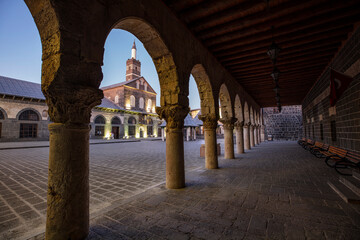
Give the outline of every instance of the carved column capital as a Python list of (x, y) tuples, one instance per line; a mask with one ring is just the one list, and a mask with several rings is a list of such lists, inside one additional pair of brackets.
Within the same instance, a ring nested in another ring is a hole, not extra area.
[(56, 123), (73, 124), (89, 124), (92, 108), (100, 104), (103, 97), (103, 93), (102, 90), (95, 88), (86, 86), (74, 85), (67, 85), (55, 86), (53, 85), (43, 90), (44, 94), (46, 98), (46, 102), (49, 108), (48, 112), (51, 120)]
[(234, 124), (235, 128), (235, 129), (239, 130), (243, 128), (244, 126), (244, 122), (242, 121), (238, 121)]
[(199, 115), (198, 119), (199, 118), (202, 122), (203, 120), (203, 125), (204, 129), (216, 129), (218, 124), (217, 123), (218, 119), (216, 115), (214, 114), (208, 114), (204, 115)]
[(232, 117), (228, 117), (226, 118), (219, 119), (221, 120), (219, 121), (223, 123), (224, 130), (225, 129), (233, 130), (234, 128), (234, 124), (237, 120), (236, 118)]
[(167, 130), (172, 129), (176, 129), (181, 130), (184, 126), (184, 120), (186, 116), (189, 112), (190, 111), (189, 107), (185, 107), (180, 105), (166, 105), (168, 106), (161, 107), (157, 107), (156, 110), (157, 114), (159, 115), (160, 119), (165, 119), (167, 124), (166, 125)]
[(251, 126), (251, 122), (247, 122), (249, 123), (244, 123), (244, 128), (249, 128)]

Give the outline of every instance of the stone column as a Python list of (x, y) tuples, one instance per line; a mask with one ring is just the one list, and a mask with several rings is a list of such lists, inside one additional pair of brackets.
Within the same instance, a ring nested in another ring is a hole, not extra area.
[(250, 142), (250, 127), (251, 123), (246, 123), (248, 124), (244, 124), (244, 146), (245, 150), (249, 150), (251, 149)]
[(177, 189), (185, 187), (184, 155), (184, 146), (183, 133), (184, 119), (189, 111), (189, 107), (184, 107), (180, 105), (168, 105), (170, 106), (158, 107), (155, 109), (160, 118), (164, 118), (167, 122), (166, 133), (166, 187), (170, 189)]
[(162, 137), (162, 141), (165, 141), (165, 137), (164, 134), (165, 136), (164, 131), (165, 133), (164, 129), (165, 128), (161, 128)]
[(261, 125), (260, 133), (261, 137), (261, 141), (265, 141), (266, 140), (265, 133), (265, 126), (263, 125)]
[(250, 133), (250, 146), (253, 147), (255, 146), (254, 137), (254, 125), (250, 125), (249, 127)]
[(243, 121), (239, 122), (239, 121), (235, 123), (236, 139), (237, 153), (241, 154), (244, 153), (244, 138), (243, 129), (244, 123)]
[(193, 128), (193, 140), (196, 140), (196, 128)]
[(49, 140), (49, 165), (48, 178), (47, 209), (46, 230), (45, 239), (85, 239), (88, 234), (89, 228), (89, 126), (91, 110), (93, 107), (101, 103), (103, 95), (99, 89), (67, 85), (66, 87), (60, 86), (52, 86), (45, 90), (45, 94), (51, 120), (54, 122), (48, 126), (50, 135)]
[(262, 141), (261, 140), (260, 130), (261, 126), (259, 124), (257, 128), (258, 140), (259, 145)]
[(186, 141), (189, 141), (190, 139), (190, 127), (187, 127), (186, 130)]
[(256, 125), (254, 125), (254, 139), (255, 145), (259, 145), (258, 138), (257, 129), (258, 131), (258, 126)]
[(199, 119), (203, 121), (203, 125), (205, 142), (205, 167), (208, 169), (217, 169), (218, 167), (217, 143), (216, 134), (217, 122), (217, 118), (215, 114), (211, 115), (210, 114), (208, 115), (203, 115), (199, 116)]
[(230, 117), (226, 118), (223, 118), (219, 120), (223, 123), (224, 133), (224, 143), (225, 147), (224, 152), (224, 158), (227, 159), (233, 159), (235, 158), (234, 153), (233, 133), (234, 128), (234, 124), (236, 120), (236, 118)]

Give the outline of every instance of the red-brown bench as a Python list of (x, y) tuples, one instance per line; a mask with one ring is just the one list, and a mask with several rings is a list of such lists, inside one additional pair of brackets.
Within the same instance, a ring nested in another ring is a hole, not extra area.
[(318, 151), (327, 158), (325, 158), (325, 163), (330, 167), (334, 167), (336, 162), (340, 161), (344, 159), (348, 151), (344, 149), (333, 146), (330, 146), (327, 151)]
[(310, 151), (312, 151), (314, 149), (321, 149), (323, 147), (324, 143), (323, 143), (316, 141), (314, 145), (311, 145), (306, 148)]
[(323, 144), (322, 147), (313, 148), (310, 150), (313, 155), (319, 158), (325, 157), (327, 157), (320, 152), (324, 151), (327, 152), (330, 146), (329, 144)]
[(353, 151), (348, 151), (345, 157), (341, 160), (336, 162), (334, 167), (337, 172), (342, 175), (351, 176), (353, 171), (360, 171), (360, 154)]

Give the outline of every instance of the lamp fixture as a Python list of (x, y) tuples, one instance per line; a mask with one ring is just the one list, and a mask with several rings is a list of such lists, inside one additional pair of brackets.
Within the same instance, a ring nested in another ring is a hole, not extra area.
[(272, 77), (276, 83), (277, 83), (280, 73), (280, 72), (276, 66), (275, 66), (272, 73), (269, 75)]

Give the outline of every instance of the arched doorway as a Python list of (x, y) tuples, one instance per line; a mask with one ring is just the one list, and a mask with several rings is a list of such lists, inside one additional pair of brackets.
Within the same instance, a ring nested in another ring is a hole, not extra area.
[(39, 115), (35, 110), (27, 109), (29, 110), (24, 110), (19, 114), (18, 118), (20, 125), (19, 134), (19, 138), (36, 138), (38, 135), (38, 122), (40, 119)]
[(120, 137), (120, 132), (121, 122), (120, 118), (115, 116), (115, 117), (112, 118), (111, 123), (112, 127), (111, 130), (112, 135), (114, 139), (119, 139)]

